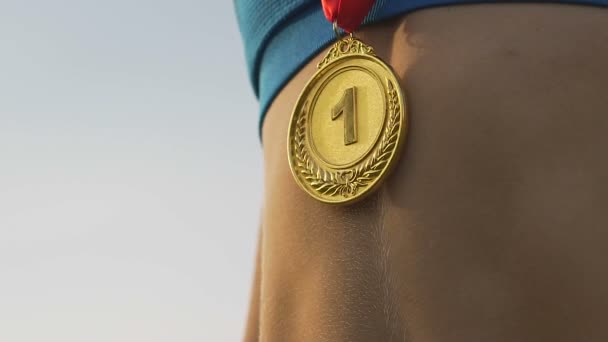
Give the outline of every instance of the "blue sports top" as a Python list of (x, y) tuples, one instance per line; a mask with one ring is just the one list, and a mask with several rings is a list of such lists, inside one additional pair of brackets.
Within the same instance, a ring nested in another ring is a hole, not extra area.
[[(265, 114), (273, 99), (281, 89), (302, 66), (335, 39), (331, 24), (327, 22), (323, 13), (320, 0), (234, 0), (239, 24), (245, 48), (245, 54), (251, 83), (260, 103), (260, 133)], [(364, 24), (378, 21), (424, 8), (445, 5), (490, 2), (540, 2), (573, 3), (608, 7), (608, 0), (553, 0), (549, 1), (501, 0), (377, 0), (374, 6), (365, 20)]]

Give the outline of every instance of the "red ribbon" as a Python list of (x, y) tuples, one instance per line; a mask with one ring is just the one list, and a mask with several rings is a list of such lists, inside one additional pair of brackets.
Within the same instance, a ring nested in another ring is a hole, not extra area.
[(320, 0), (323, 6), (323, 10), (326, 17), (331, 23), (336, 22), (338, 26), (348, 33), (351, 33), (359, 27), (369, 12), (376, 0)]

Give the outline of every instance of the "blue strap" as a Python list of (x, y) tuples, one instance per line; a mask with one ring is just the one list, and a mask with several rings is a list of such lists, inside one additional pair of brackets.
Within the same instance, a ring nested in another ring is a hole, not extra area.
[[(326, 21), (319, 0), (235, 0), (238, 18), (245, 47), (245, 52), (250, 78), (254, 91), (260, 102), (260, 117), (259, 126), (260, 134), (265, 113), (277, 94), (299, 69), (335, 39), (331, 24)], [(506, 2), (502, 0), (378, 0), (363, 24), (375, 22), (424, 8), (451, 5), (487, 2), (491, 3)], [(572, 3), (599, 6), (608, 6), (608, 0), (552, 0), (556, 3)], [(518, 0), (508, 2), (531, 2)], [(532, 2), (546, 2), (541, 0)]]

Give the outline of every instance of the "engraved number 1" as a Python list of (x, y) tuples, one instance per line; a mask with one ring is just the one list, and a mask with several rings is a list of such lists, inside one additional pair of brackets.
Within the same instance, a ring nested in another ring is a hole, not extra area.
[(355, 87), (352, 87), (345, 90), (341, 99), (332, 109), (331, 117), (334, 121), (342, 114), (344, 114), (344, 144), (349, 145), (357, 142), (356, 116)]

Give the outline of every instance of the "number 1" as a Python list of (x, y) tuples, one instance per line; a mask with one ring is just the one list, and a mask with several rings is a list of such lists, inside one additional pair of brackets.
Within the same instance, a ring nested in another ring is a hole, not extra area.
[(342, 97), (338, 103), (332, 108), (331, 119), (336, 120), (340, 115), (344, 113), (344, 144), (349, 145), (357, 142), (356, 104), (355, 87), (352, 87), (345, 90)]

